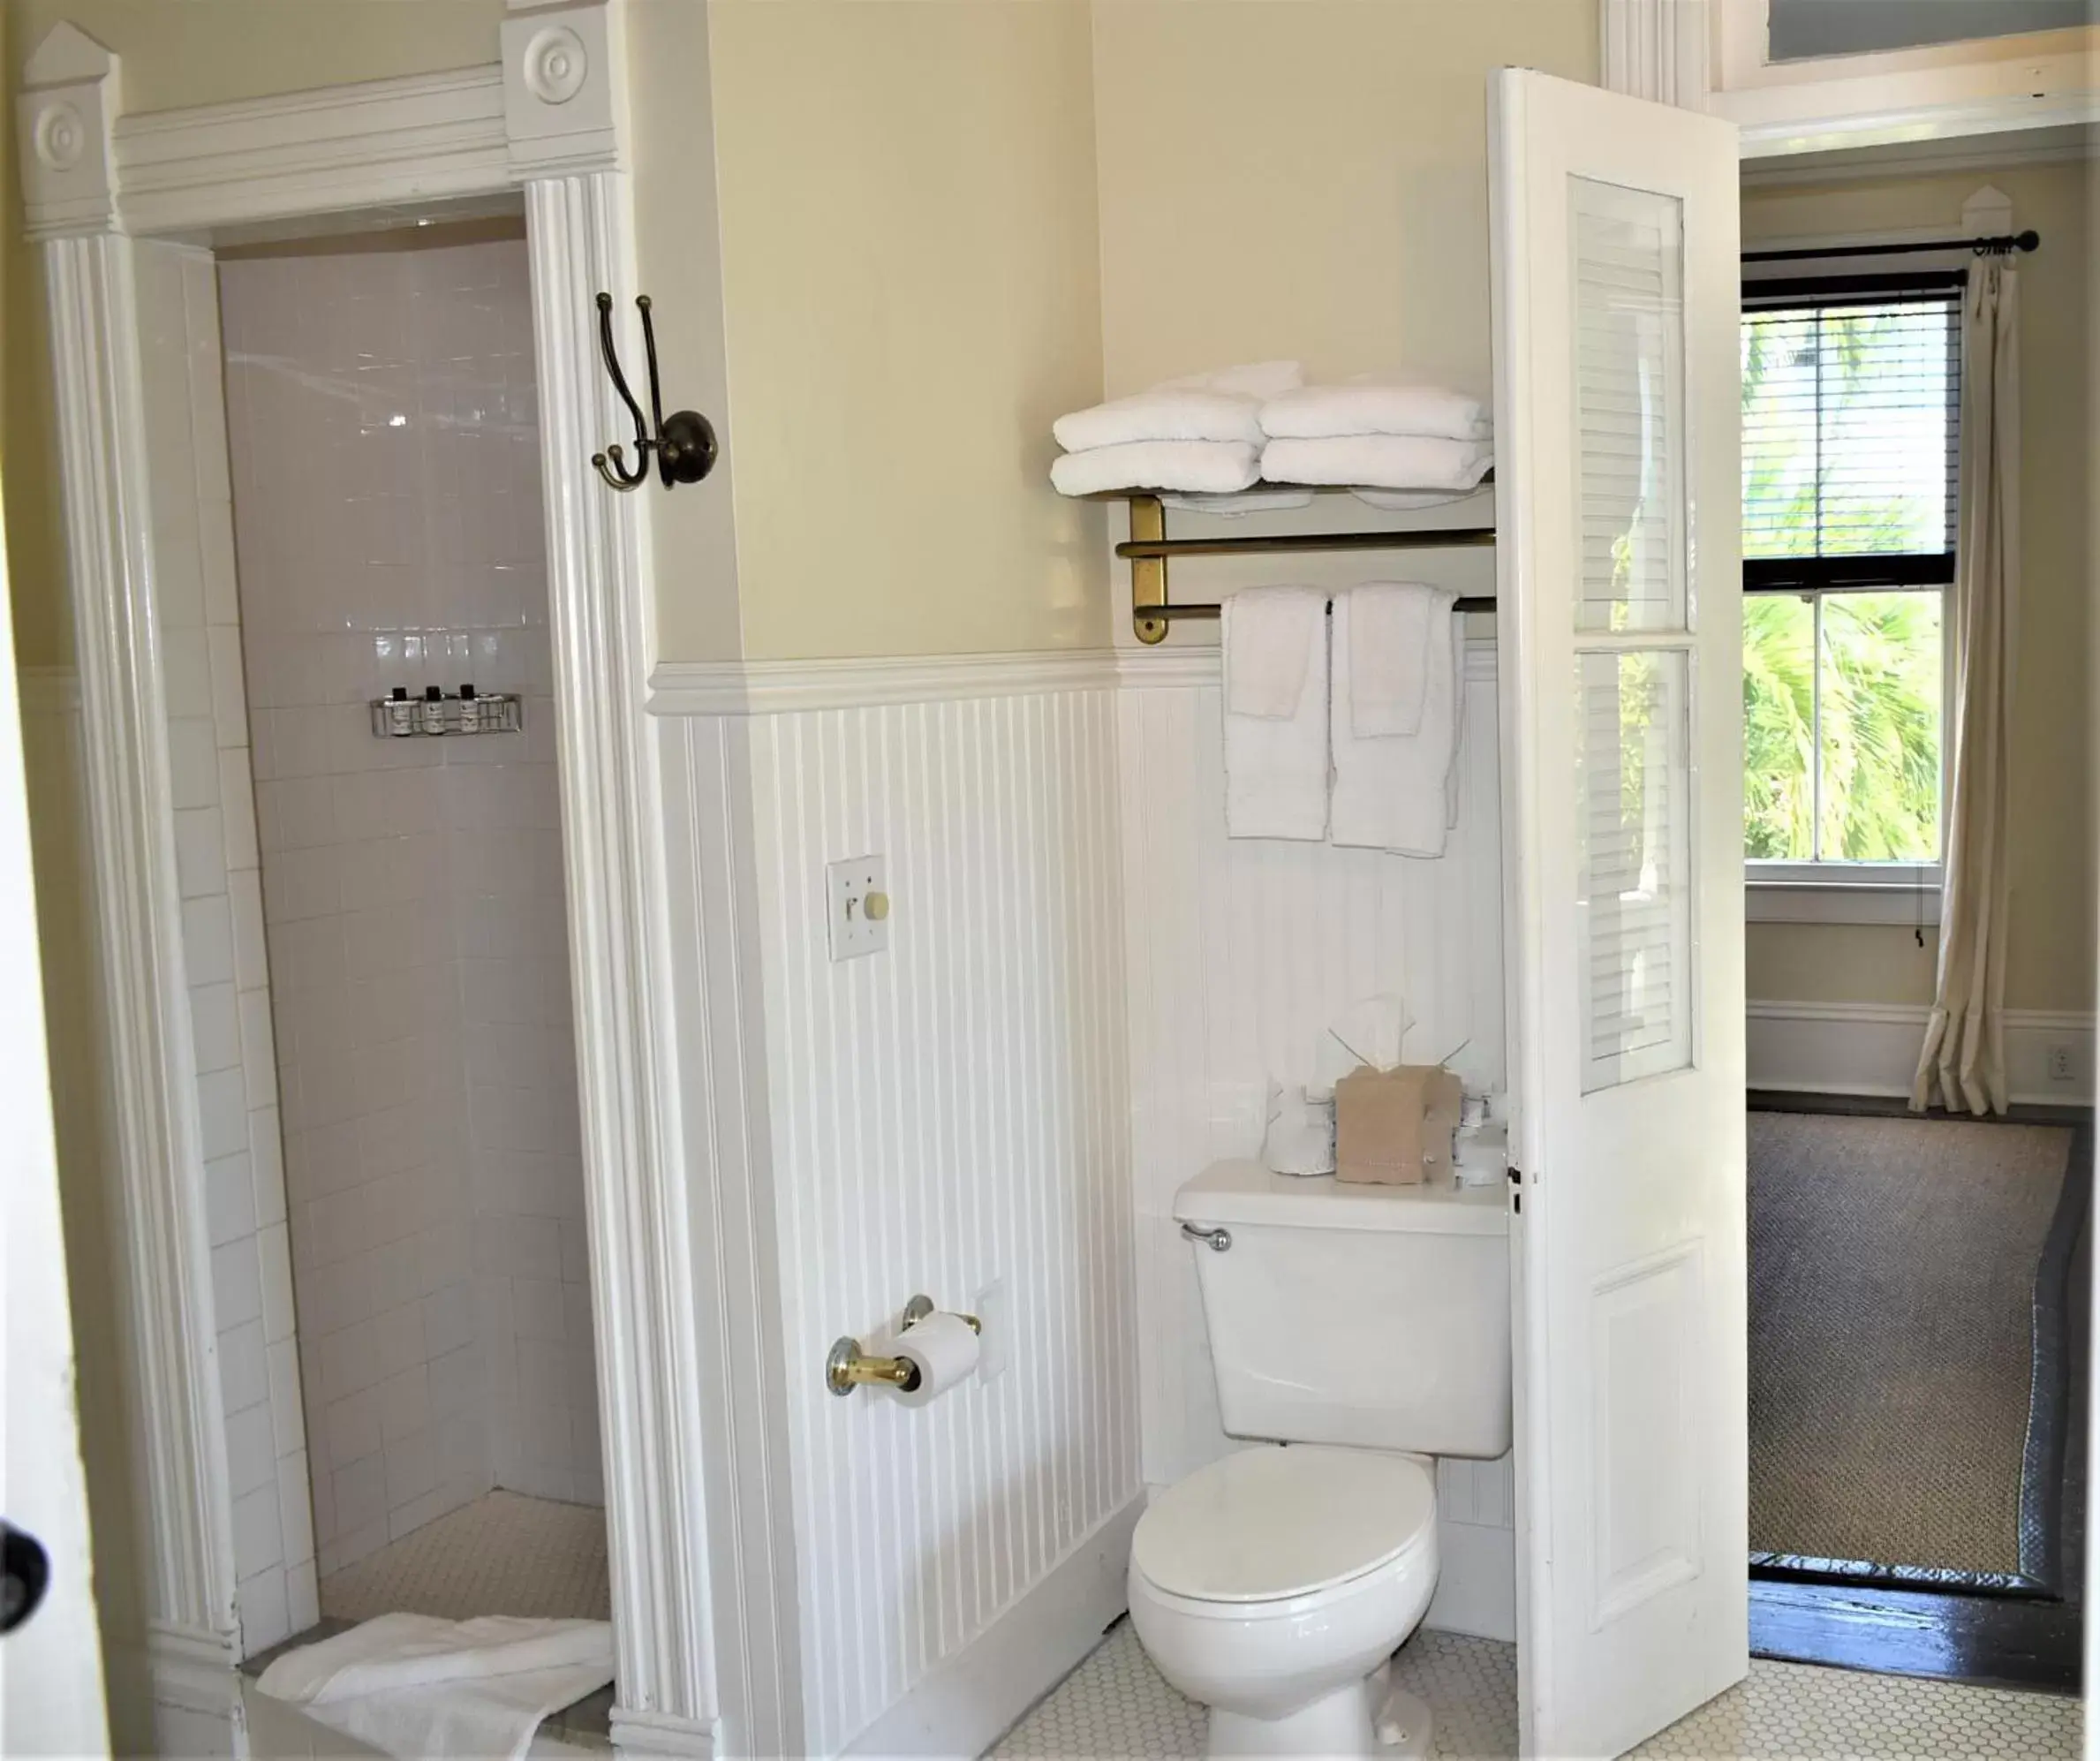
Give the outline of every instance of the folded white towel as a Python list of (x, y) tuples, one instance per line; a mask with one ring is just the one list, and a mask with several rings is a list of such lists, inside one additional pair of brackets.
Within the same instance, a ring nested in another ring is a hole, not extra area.
[(1418, 436), (1363, 435), (1312, 439), (1272, 439), (1260, 456), (1260, 473), (1267, 480), (1288, 483), (1364, 486), (1397, 490), (1470, 491), (1493, 465), (1492, 446), (1484, 442)]
[(1128, 488), (1154, 488), (1211, 494), (1236, 494), (1251, 487), (1259, 479), (1259, 452), (1256, 445), (1243, 442), (1153, 441), (1099, 447), (1060, 456), (1052, 463), (1053, 485), (1062, 494), (1074, 496)]
[(524, 1757), (545, 1717), (606, 1685), (614, 1679), (613, 1631), (608, 1621), (487, 1616), (459, 1622), (409, 1614), (391, 1614), (276, 1659), (256, 1683), (259, 1691), (301, 1707), (313, 1719), (393, 1756), (404, 1757)]
[(1460, 646), (1452, 608), (1456, 594), (1447, 589), (1427, 589), (1431, 601), (1426, 629), (1421, 716), (1413, 735), (1361, 736), (1356, 730), (1351, 684), (1357, 639), (1353, 593), (1339, 593), (1333, 602), (1332, 630), (1333, 650), (1330, 721), (1333, 778), (1331, 809), (1332, 841), (1338, 845), (1379, 848), (1420, 858), (1442, 856), (1451, 817), (1451, 787), (1457, 748)]
[[(1316, 588), (1248, 588), (1225, 599), (1222, 610), (1224, 760), (1228, 835), (1318, 841), (1326, 835), (1327, 823), (1329, 663), (1326, 593)], [(1286, 714), (1269, 713), (1288, 696), (1288, 675), (1298, 669), (1296, 697)], [(1252, 714), (1235, 709), (1241, 702), (1253, 706)]]
[(1423, 716), (1431, 616), (1448, 615), (1450, 595), (1424, 584), (1377, 584), (1360, 586), (1348, 593), (1350, 638), (1348, 652), (1353, 734), (1361, 738), (1417, 734)]
[(1492, 420), (1482, 400), (1448, 389), (1402, 383), (1367, 376), (1339, 385), (1303, 387), (1273, 396), (1261, 410), (1261, 427), (1269, 436), (1283, 438), (1317, 438), (1357, 435), (1436, 436), (1461, 440), (1485, 440), (1492, 434)]
[(1271, 362), (1189, 376), (1060, 417), (1052, 426), (1058, 444), (1071, 452), (1146, 441), (1245, 442), (1258, 447), (1264, 437), (1260, 419), (1261, 401), (1301, 382), (1296, 362)]

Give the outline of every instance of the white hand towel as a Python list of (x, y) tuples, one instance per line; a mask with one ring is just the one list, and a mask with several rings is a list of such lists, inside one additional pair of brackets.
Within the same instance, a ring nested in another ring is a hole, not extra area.
[(1401, 490), (1356, 487), (1351, 490), (1356, 499), (1372, 507), (1389, 511), (1412, 511), (1451, 505), (1492, 491), (1492, 486), (1479, 485), (1465, 490)]
[[(1318, 841), (1326, 835), (1327, 823), (1329, 663), (1325, 593), (1308, 587), (1247, 588), (1225, 599), (1222, 611), (1224, 757), (1228, 835)], [(1286, 714), (1270, 713), (1287, 698), (1292, 671), (1297, 672), (1296, 692)]]
[[(1215, 516), (1238, 516), (1249, 513), (1294, 510), (1310, 506), (1315, 499), (1315, 492), (1309, 488), (1258, 487), (1243, 494), (1213, 495), (1172, 493), (1162, 495), (1163, 504), (1169, 509)], [(1438, 497), (1439, 502), (1453, 498)]]
[(1262, 400), (1301, 382), (1297, 362), (1270, 362), (1192, 375), (1060, 417), (1052, 426), (1058, 444), (1071, 452), (1145, 441), (1244, 442), (1258, 447), (1264, 437), (1259, 418)]
[(1492, 445), (1484, 442), (1415, 436), (1367, 435), (1313, 439), (1272, 439), (1259, 457), (1261, 476), (1271, 481), (1302, 484), (1363, 486), (1401, 490), (1468, 491), (1477, 487), (1494, 463)]
[(1258, 448), (1246, 442), (1134, 442), (1061, 455), (1052, 462), (1053, 485), (1063, 495), (1076, 496), (1112, 490), (1146, 488), (1225, 495), (1243, 492), (1259, 480)]
[(1426, 585), (1380, 583), (1358, 586), (1348, 593), (1351, 639), (1348, 649), (1353, 734), (1361, 738), (1415, 735), (1421, 726), (1430, 654), (1430, 630), (1432, 616), (1448, 616), (1449, 595)]
[(393, 1756), (404, 1757), (523, 1757), (544, 1718), (613, 1681), (613, 1632), (609, 1621), (488, 1616), (458, 1622), (410, 1614), (391, 1614), (276, 1659), (256, 1683), (259, 1691), (301, 1707), (311, 1718)]
[(1367, 376), (1339, 385), (1303, 387), (1273, 396), (1261, 410), (1261, 427), (1269, 436), (1283, 438), (1311, 438), (1364, 435), (1432, 436), (1477, 441), (1489, 438), (1492, 424), (1483, 401), (1450, 389), (1401, 383)]
[(1336, 594), (1332, 615), (1333, 668), (1330, 718), (1333, 778), (1331, 809), (1332, 841), (1338, 845), (1379, 848), (1416, 857), (1441, 857), (1451, 816), (1449, 782), (1456, 752), (1460, 646), (1452, 607), (1457, 595), (1448, 589), (1429, 589), (1432, 602), (1427, 623), (1421, 717), (1413, 735), (1361, 736), (1356, 732), (1351, 683), (1356, 629), (1352, 592)]

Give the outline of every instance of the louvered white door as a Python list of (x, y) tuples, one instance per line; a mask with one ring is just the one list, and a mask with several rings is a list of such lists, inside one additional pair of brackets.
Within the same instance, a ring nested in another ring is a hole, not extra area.
[(1498, 410), (1499, 624), (1507, 929), (1519, 1213), (1515, 1221), (1521, 1693), (1526, 1756), (1615, 1756), (1730, 1685), (1747, 1671), (1747, 1534), (1737, 156), (1731, 125), (1527, 72), (1504, 70), (1492, 82)]

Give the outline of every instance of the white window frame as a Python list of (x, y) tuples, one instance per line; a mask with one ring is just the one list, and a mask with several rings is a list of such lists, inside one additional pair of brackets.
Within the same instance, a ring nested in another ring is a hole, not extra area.
[[(1930, 862), (1902, 863), (1823, 858), (1803, 862), (1745, 858), (1745, 921), (1762, 923), (1808, 923), (1938, 926), (1945, 880), (1944, 847), (1949, 798), (1948, 752), (1954, 690), (1953, 586), (1817, 587), (1799, 595), (1816, 603), (1817, 694), (1820, 716), (1821, 600), (1849, 591), (1940, 593), (1942, 598), (1941, 858)], [(1816, 771), (1812, 779), (1820, 824), (1821, 746), (1819, 727), (1815, 744)]]

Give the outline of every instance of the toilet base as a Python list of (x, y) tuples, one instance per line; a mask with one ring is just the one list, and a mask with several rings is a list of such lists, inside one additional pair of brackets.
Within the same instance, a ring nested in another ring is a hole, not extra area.
[(1370, 1680), (1359, 1680), (1324, 1697), (1296, 1712), (1277, 1719), (1263, 1719), (1211, 1706), (1207, 1754), (1212, 1757), (1369, 1757), (1381, 1753), (1373, 1732)]

